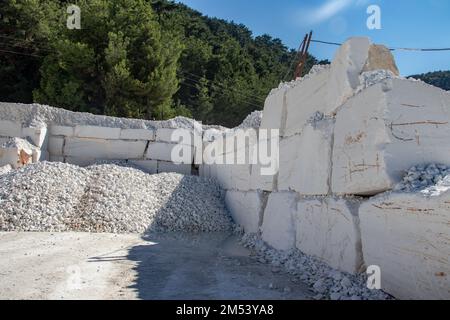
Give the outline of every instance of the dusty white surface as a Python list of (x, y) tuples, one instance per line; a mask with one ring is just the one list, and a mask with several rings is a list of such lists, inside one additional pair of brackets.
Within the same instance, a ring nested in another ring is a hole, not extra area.
[(279, 89), (273, 90), (265, 100), (264, 111), (263, 116), (261, 122), (261, 129), (280, 129), (280, 135), (284, 129), (286, 118), (286, 102), (285, 100), (286, 88), (281, 88)]
[(303, 195), (311, 196), (316, 195), (327, 195), (330, 191), (331, 158), (333, 134), (334, 124), (332, 119), (326, 119), (305, 125), (301, 134), (289, 137), (282, 140), (280, 144), (280, 153), (281, 159), (280, 170), (278, 178), (278, 190), (283, 191), (295, 191)]
[(135, 234), (124, 235), (74, 233), (0, 233), (0, 299), (308, 299), (313, 295), (302, 282), (292, 281), (294, 277), (285, 273), (272, 270), (271, 266), (260, 263), (251, 256), (249, 251), (238, 244), (236, 238), (227, 234), (181, 235), (164, 235), (146, 236), (146, 240)]
[(394, 295), (400, 299), (450, 299), (450, 195), (448, 191), (436, 197), (429, 197), (419, 193), (390, 193), (375, 198), (362, 205), (359, 210), (364, 258), (366, 265), (378, 265), (381, 269), (381, 281), (382, 289)]
[(330, 74), (326, 84), (326, 92), (325, 96), (326, 106), (326, 114), (332, 113), (339, 107), (349, 98), (353, 95), (354, 92), (360, 84), (360, 80), (359, 77), (369, 57), (369, 52), (371, 45), (370, 39), (363, 37), (354, 37), (346, 41), (338, 50), (331, 64)]
[(291, 136), (300, 133), (302, 129), (311, 115), (318, 111), (322, 112), (326, 112), (326, 102), (325, 98), (327, 93), (326, 88), (327, 83), (330, 73), (330, 69), (326, 68), (317, 73), (312, 75), (287, 91), (286, 96), (286, 127), (282, 136)]
[(361, 272), (363, 263), (361, 245), (361, 236), (359, 228), (359, 219), (357, 213), (359, 203), (355, 201), (329, 197), (331, 198), (299, 199), (297, 206), (297, 211), (295, 215), (296, 231), (296, 248), (306, 254), (315, 256), (326, 263), (333, 268), (354, 274)]
[(350, 194), (373, 195), (392, 189), (401, 179), (406, 171), (414, 165), (432, 163), (450, 164), (450, 94), (443, 90), (415, 81), (400, 79), (388, 79), (368, 88), (347, 101), (337, 115), (335, 127), (333, 155), (333, 168), (332, 189), (335, 194)]
[(226, 205), (236, 224), (240, 225), (246, 233), (257, 233), (261, 224), (264, 207), (267, 199), (262, 192), (250, 191), (252, 192), (231, 191), (227, 191), (225, 198)]
[(275, 249), (280, 250), (288, 250), (295, 247), (295, 238), (296, 234), (295, 229), (294, 220), (293, 220), (296, 209), (298, 195), (292, 192), (274, 192), (270, 194), (264, 213), (262, 228), (262, 239)]

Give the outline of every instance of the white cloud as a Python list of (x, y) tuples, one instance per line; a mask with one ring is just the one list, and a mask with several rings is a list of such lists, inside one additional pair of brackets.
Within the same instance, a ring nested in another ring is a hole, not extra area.
[(295, 18), (300, 20), (302, 24), (313, 25), (319, 24), (332, 18), (340, 13), (352, 5), (360, 6), (368, 4), (368, 0), (327, 0), (326, 2), (318, 7), (314, 8), (307, 8), (301, 9), (300, 14)]

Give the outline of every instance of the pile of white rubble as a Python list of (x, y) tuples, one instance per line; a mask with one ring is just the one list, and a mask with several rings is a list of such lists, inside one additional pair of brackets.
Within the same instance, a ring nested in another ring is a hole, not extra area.
[(43, 162), (34, 164), (0, 175), (0, 231), (73, 231), (125, 233), (156, 231), (210, 232), (232, 230), (232, 223), (223, 201), (223, 191), (213, 180), (192, 176), (168, 173), (149, 175), (135, 168), (112, 165), (96, 165), (84, 168), (68, 164)]

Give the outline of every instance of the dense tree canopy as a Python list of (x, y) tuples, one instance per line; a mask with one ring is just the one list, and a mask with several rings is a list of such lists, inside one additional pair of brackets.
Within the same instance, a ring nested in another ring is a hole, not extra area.
[(439, 71), (435, 72), (433, 72), (417, 75), (410, 76), (412, 77), (423, 81), (429, 84), (434, 86), (439, 87), (445, 90), (450, 90), (450, 71)]
[[(218, 19), (206, 17), (184, 5), (165, 0), (80, 0), (76, 2), (81, 9), (81, 30), (71, 30), (66, 27), (68, 1), (46, 0), (7, 0), (2, 6), (0, 24), (0, 101), (25, 102), (38, 102), (73, 110), (120, 116), (153, 119), (164, 119), (178, 115), (192, 116), (207, 123), (214, 123), (230, 126), (237, 125), (251, 111), (263, 108), (264, 100), (271, 88), (276, 87), (281, 80), (292, 79), (296, 52), (285, 47), (282, 42), (267, 35), (254, 37), (249, 29), (242, 25)], [(310, 56), (305, 72), (318, 61)]]

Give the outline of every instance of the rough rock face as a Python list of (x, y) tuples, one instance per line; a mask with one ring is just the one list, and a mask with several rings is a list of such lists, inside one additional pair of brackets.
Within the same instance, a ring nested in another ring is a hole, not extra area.
[(40, 154), (40, 149), (27, 141), (19, 138), (10, 138), (0, 146), (0, 166), (10, 165), (14, 168), (19, 168), (25, 165), (30, 164), (39, 160)]
[(326, 83), (326, 98), (325, 103), (326, 107), (325, 114), (329, 114), (335, 112), (337, 108), (341, 106), (345, 101), (353, 95), (360, 83), (359, 78), (368, 59), (369, 55), (369, 49), (372, 44), (368, 38), (362, 37), (356, 37), (348, 40), (339, 48), (331, 64), (331, 70), (330, 75)]
[(414, 165), (426, 163), (438, 163), (450, 165), (450, 93), (420, 82), (396, 78), (384, 80), (366, 89), (347, 101), (337, 114), (334, 135), (332, 191), (337, 194), (374, 195), (392, 189), (402, 178), (405, 172)]
[(280, 169), (278, 179), (278, 190), (283, 191), (295, 191), (307, 196), (322, 195), (330, 194), (331, 157), (334, 125), (334, 119), (314, 120), (307, 124), (303, 129), (301, 134), (282, 139), (280, 143)]
[(365, 65), (364, 64), (363, 72), (369, 71), (380, 70), (387, 70), (391, 71), (394, 75), (399, 76), (399, 71), (395, 62), (395, 60), (391, 52), (386, 46), (380, 45), (372, 44), (369, 49), (368, 58)]
[(295, 232), (294, 217), (296, 209), (298, 195), (291, 192), (274, 192), (270, 194), (267, 205), (264, 212), (264, 217), (262, 227), (262, 239), (268, 243), (269, 245), (278, 250), (289, 250), (295, 248)]
[(437, 196), (428, 196), (423, 193), (389, 193), (375, 198), (362, 205), (359, 210), (364, 258), (366, 265), (375, 265), (381, 267), (381, 279), (382, 289), (400, 299), (450, 299), (450, 204), (450, 192), (446, 191)]
[(358, 273), (362, 271), (363, 261), (361, 249), (361, 236), (359, 228), (359, 222), (358, 211), (359, 201), (355, 199), (323, 198), (307, 198), (299, 200), (295, 217), (296, 229), (296, 248), (307, 254), (312, 255), (325, 262), (330, 266), (336, 269), (342, 270), (352, 274)]

